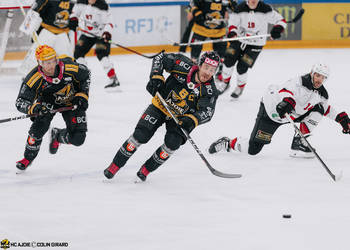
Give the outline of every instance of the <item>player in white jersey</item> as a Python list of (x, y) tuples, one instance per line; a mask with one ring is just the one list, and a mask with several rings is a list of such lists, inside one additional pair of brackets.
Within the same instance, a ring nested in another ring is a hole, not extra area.
[(110, 43), (112, 36), (113, 23), (112, 16), (109, 10), (109, 7), (105, 0), (78, 0), (73, 9), (70, 17), (70, 21), (69, 25), (70, 29), (75, 30), (79, 26), (84, 30), (92, 34), (82, 33), (75, 47), (74, 56), (79, 63), (87, 64), (85, 56), (94, 45), (96, 44), (95, 52), (97, 57), (106, 73), (110, 81), (104, 88), (114, 88), (120, 86), (120, 83), (116, 75), (113, 63), (109, 57), (111, 44)]
[[(286, 113), (290, 114), (294, 122), (300, 123), (300, 130), (307, 138), (324, 116), (336, 121), (342, 126), (342, 130), (344, 134), (350, 134), (350, 120), (346, 112), (342, 112), (338, 113), (333, 107), (328, 104), (328, 94), (323, 84), (329, 76), (329, 67), (319, 62), (312, 67), (311, 73), (292, 79), (281, 85), (270, 85), (267, 90), (262, 99), (254, 127), (249, 140), (241, 137), (237, 137), (232, 140), (227, 137), (223, 137), (212, 143), (208, 152), (212, 154), (224, 149), (228, 152), (232, 150), (255, 155), (261, 151), (265, 144), (269, 144), (274, 133), (282, 125), (289, 122), (285, 117)], [(296, 157), (305, 157), (310, 158), (314, 155), (297, 133), (293, 139), (291, 150), (291, 156)]]
[[(238, 36), (249, 36), (260, 35), (268, 33), (268, 24), (273, 24), (274, 26), (271, 31), (271, 38), (276, 39), (280, 38), (282, 33), (286, 26), (286, 22), (283, 17), (270, 6), (259, 0), (248, 0), (239, 4), (233, 13), (229, 17), (229, 29), (227, 35), (228, 38), (232, 38)], [(224, 91), (228, 88), (234, 68), (234, 66), (237, 62), (237, 85), (230, 97), (237, 98), (242, 94), (243, 90), (247, 83), (248, 69), (253, 67), (254, 64), (263, 47), (266, 43), (266, 37), (262, 38), (254, 39), (243, 41), (233, 41), (227, 49), (225, 54), (222, 73), (220, 72), (217, 77), (219, 81), (224, 82)]]
[[(35, 50), (39, 44), (44, 44), (54, 48), (58, 56), (65, 55), (72, 56), (73, 52), (73, 47), (70, 42), (68, 34), (69, 30), (68, 26), (69, 18), (73, 5), (69, 0), (63, 0), (59, 1), (55, 0), (35, 0), (27, 14), (24, 21), (20, 27), (20, 31), (24, 32), (25, 34), (33, 36), (33, 32), (35, 34), (33, 38), (34, 42), (18, 70), (23, 74), (26, 75), (38, 64), (35, 57)], [(36, 37), (37, 33), (39, 37)]]

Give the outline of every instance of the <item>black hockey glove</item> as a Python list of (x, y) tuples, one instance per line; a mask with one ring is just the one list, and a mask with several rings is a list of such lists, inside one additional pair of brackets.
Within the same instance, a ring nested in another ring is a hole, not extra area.
[(281, 25), (277, 25), (273, 27), (270, 33), (272, 38), (275, 39), (277, 39), (281, 38), (281, 34), (284, 30), (284, 29)]
[(294, 110), (296, 103), (294, 99), (290, 97), (285, 97), (281, 102), (277, 104), (276, 109), (276, 110), (281, 118), (285, 118), (284, 117), (287, 112), (289, 114)]
[(147, 84), (146, 89), (152, 96), (155, 96), (156, 92), (163, 86), (164, 86), (164, 77), (160, 75), (153, 75)]
[(349, 123), (350, 125), (350, 120), (346, 112), (342, 112), (337, 115), (335, 120), (337, 120), (335, 121), (341, 124), (339, 125), (341, 125), (343, 129), (342, 132), (345, 134), (350, 134), (350, 128)]
[(77, 106), (77, 110), (80, 111), (86, 111), (88, 108), (88, 100), (85, 98), (81, 96), (78, 95), (74, 96), (74, 97), (72, 101), (73, 106)]
[(104, 41), (108, 43), (110, 40), (111, 42), (112, 36), (109, 32), (105, 31), (102, 35), (102, 37), (104, 40)]
[(78, 26), (78, 19), (77, 17), (73, 17), (69, 19), (68, 28), (74, 31), (75, 31)]
[(193, 120), (193, 119), (189, 118), (191, 117), (185, 116), (178, 116), (177, 119), (178, 117), (180, 127), (187, 131), (189, 133), (195, 128), (195, 124)]

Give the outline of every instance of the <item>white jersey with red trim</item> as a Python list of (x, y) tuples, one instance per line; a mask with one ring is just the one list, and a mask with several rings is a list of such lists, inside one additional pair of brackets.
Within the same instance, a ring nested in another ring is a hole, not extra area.
[[(337, 114), (336, 110), (328, 104), (328, 94), (323, 85), (317, 89), (313, 88), (310, 73), (305, 75), (291, 79), (285, 83), (280, 85), (269, 85), (262, 99), (263, 104), (264, 103), (267, 114), (274, 121), (280, 123), (286, 123), (289, 121), (285, 118), (281, 119), (276, 110), (277, 104), (287, 97), (293, 98), (296, 102), (295, 109), (291, 115), (293, 117), (297, 119), (303, 116), (313, 119), (305, 119), (302, 121), (309, 123), (308, 126), (311, 129), (318, 124), (312, 124), (321, 121), (322, 115), (334, 120)], [(318, 104), (317, 112), (308, 112), (314, 109)]]
[[(233, 31), (237, 33), (238, 36), (252, 36), (266, 34), (268, 33), (268, 24), (279, 25), (285, 29), (287, 25), (283, 17), (269, 5), (261, 1), (259, 1), (257, 8), (253, 10), (247, 5), (246, 0), (238, 5), (234, 12), (229, 15), (229, 31)], [(254, 39), (244, 41), (244, 43), (249, 45), (264, 46), (266, 43), (266, 37)]]
[[(108, 4), (103, 0), (96, 1), (96, 3), (92, 5), (88, 4), (88, 0), (78, 0), (73, 9), (70, 17), (77, 17), (79, 20), (79, 27), (90, 32), (91, 33), (97, 36), (102, 36), (103, 33), (106, 32), (112, 33), (113, 25), (113, 21), (111, 13), (110, 13)], [(91, 35), (84, 33), (84, 35), (91, 37)]]

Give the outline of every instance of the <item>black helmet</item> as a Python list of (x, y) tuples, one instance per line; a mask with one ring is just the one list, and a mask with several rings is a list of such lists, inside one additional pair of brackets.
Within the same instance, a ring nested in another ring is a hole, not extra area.
[(220, 61), (220, 57), (217, 52), (213, 51), (207, 51), (209, 52), (204, 52), (201, 56), (199, 61), (199, 65), (201, 65), (205, 62), (206, 63), (216, 67), (219, 66)]

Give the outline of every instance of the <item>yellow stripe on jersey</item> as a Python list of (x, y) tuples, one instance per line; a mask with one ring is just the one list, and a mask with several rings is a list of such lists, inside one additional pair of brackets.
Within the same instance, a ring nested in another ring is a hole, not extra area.
[(79, 66), (78, 65), (70, 64), (65, 64), (65, 71), (69, 71), (78, 72)]
[(42, 22), (41, 25), (42, 27), (55, 34), (67, 33), (69, 32), (69, 28), (58, 28), (54, 26), (46, 24)]
[(225, 27), (220, 29), (210, 29), (203, 26), (199, 25), (196, 23), (194, 23), (192, 30), (195, 33), (202, 36), (206, 37), (215, 38), (219, 38), (223, 37), (226, 33), (226, 29)]
[(85, 93), (79, 92), (80, 93), (76, 93), (75, 96), (80, 96), (86, 99), (87, 101), (89, 98)]
[(27, 82), (26, 84), (31, 88), (33, 87), (33, 85), (43, 76), (38, 72), (36, 72)]

